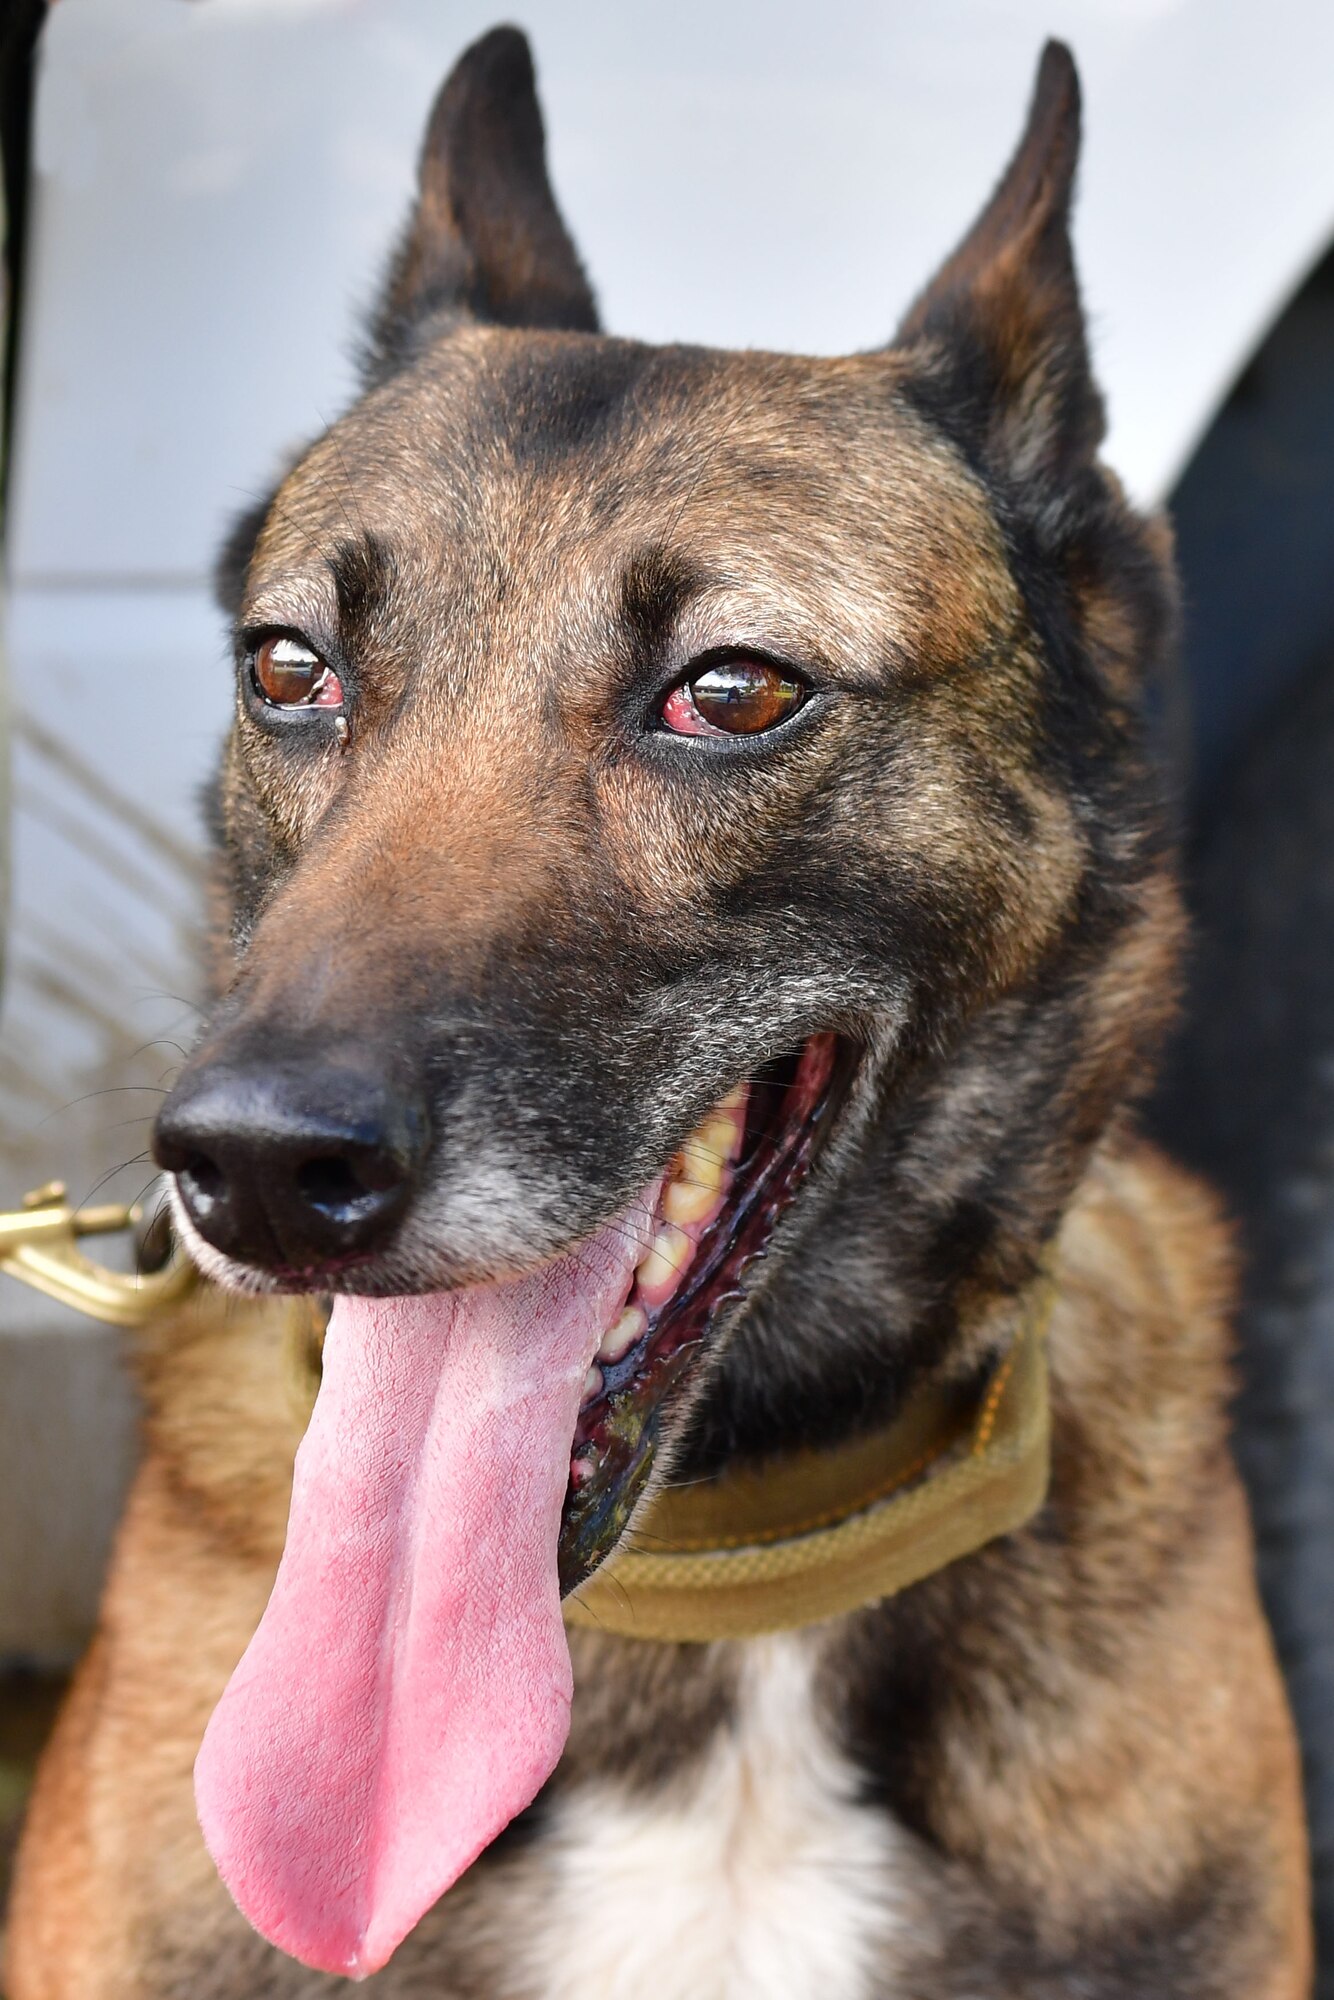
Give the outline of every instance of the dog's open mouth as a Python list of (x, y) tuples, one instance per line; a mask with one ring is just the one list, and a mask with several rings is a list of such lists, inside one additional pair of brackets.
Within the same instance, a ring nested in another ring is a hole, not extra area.
[(665, 1397), (691, 1363), (719, 1311), (743, 1291), (746, 1272), (764, 1253), (776, 1222), (792, 1200), (835, 1112), (851, 1065), (846, 1048), (832, 1033), (813, 1036), (798, 1055), (770, 1066), (726, 1096), (695, 1129), (670, 1166), (655, 1206), (652, 1238), (635, 1271), (624, 1303), (603, 1337), (587, 1376), (571, 1457), (570, 1486), (561, 1521), (559, 1573), (563, 1593), (577, 1587), (619, 1539), (646, 1479)]
[(564, 1749), (573, 1685), (560, 1601), (614, 1546), (649, 1470), (666, 1393), (692, 1363), (722, 1306), (738, 1295), (828, 1130), (851, 1073), (850, 1046), (825, 1033), (725, 1097), (686, 1142), (665, 1178), (568, 1254), (510, 1281), (397, 1299), (340, 1295), (326, 1333), (322, 1384), (296, 1463), (285, 1553), (264, 1618), (211, 1719), (195, 1770), (203, 1832), (224, 1879), (256, 1929), (309, 1966), (359, 1976), (378, 1969), (429, 1907), (543, 1786)]

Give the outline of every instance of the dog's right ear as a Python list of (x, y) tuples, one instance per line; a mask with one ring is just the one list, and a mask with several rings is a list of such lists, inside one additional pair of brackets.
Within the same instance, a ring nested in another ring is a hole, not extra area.
[(596, 332), (599, 320), (593, 295), (554, 201), (546, 169), (544, 132), (528, 39), (514, 27), (496, 27), (465, 51), (444, 84), (431, 113), (420, 160), (418, 196), (371, 328), (369, 374), (377, 380), (411, 357), (434, 321), (461, 313), (496, 324)]
[(1025, 133), (991, 200), (966, 237), (909, 310), (895, 343), (925, 355), (921, 392), (969, 451), (1037, 506), (1067, 487), (1093, 460), (1103, 432), (1103, 408), (1093, 381), (1070, 237), (1070, 212), (1080, 133), (1080, 92), (1074, 62), (1064, 45), (1050, 41), (1042, 54)]

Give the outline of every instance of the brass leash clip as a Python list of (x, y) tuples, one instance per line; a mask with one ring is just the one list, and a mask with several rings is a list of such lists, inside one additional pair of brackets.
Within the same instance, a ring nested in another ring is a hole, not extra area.
[(116, 1272), (85, 1257), (79, 1247), (79, 1238), (135, 1230), (143, 1217), (139, 1205), (109, 1204), (85, 1208), (70, 1208), (64, 1183), (52, 1182), (27, 1194), (20, 1210), (0, 1213), (0, 1271), (101, 1321), (124, 1327), (141, 1327), (163, 1310), (185, 1299), (199, 1281), (199, 1274), (177, 1244), (162, 1268), (139, 1275)]

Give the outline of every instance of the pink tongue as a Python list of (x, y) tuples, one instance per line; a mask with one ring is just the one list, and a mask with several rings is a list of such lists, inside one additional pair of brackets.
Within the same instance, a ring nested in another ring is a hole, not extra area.
[(508, 1284), (391, 1300), (339, 1298), (325, 1339), (323, 1384), (297, 1462), (285, 1554), (263, 1619), (210, 1721), (194, 1770), (202, 1832), (225, 1883), (249, 1921), (274, 1944), (312, 1967), (361, 1977), (381, 1967), (413, 1925), (547, 1780), (565, 1746), (572, 1685), (556, 1572), (557, 1539), (583, 1379), (645, 1241), (647, 1202), (565, 1258)]

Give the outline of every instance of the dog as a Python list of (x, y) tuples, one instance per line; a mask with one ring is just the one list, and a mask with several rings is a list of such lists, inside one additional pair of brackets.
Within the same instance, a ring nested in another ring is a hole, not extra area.
[[(8, 1959), (9, 2000), (303, 2000), (364, 1976), (379, 1996), (557, 2000), (650, 1992), (657, 2000), (1300, 1999), (1312, 1979), (1297, 1751), (1254, 1581), (1247, 1514), (1228, 1450), (1230, 1240), (1211, 1197), (1138, 1136), (1132, 1114), (1173, 1007), (1183, 921), (1144, 693), (1170, 657), (1177, 613), (1168, 527), (1135, 511), (1106, 467), (1069, 235), (1080, 98), (1069, 52), (1047, 46), (1020, 146), (983, 213), (881, 351), (828, 361), (609, 339), (550, 190), (528, 45), (500, 28), (462, 56), (430, 115), (415, 206), (370, 330), (364, 393), (232, 536), (219, 575), (237, 637), (237, 714), (213, 797), (217, 922), (213, 1010), (155, 1126), (182, 1236), (215, 1287), (140, 1345), (147, 1437), (93, 1641), (42, 1767), (17, 1868)], [(766, 1544), (755, 1514), (838, 1478), (841, 1496)], [(661, 1524), (714, 1509), (709, 1536), (684, 1555)]]

